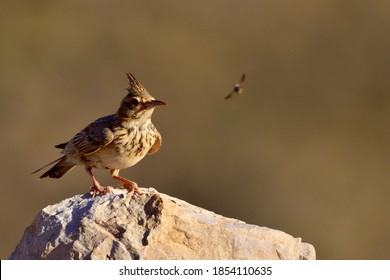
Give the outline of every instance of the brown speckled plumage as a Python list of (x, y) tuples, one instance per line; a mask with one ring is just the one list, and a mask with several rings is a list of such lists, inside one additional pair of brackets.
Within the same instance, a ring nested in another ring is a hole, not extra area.
[(70, 141), (54, 146), (62, 150), (63, 156), (33, 172), (35, 173), (46, 167), (55, 163), (56, 164), (39, 178), (60, 178), (76, 165), (83, 165), (93, 181), (92, 189), (94, 194), (104, 194), (109, 191), (109, 187), (104, 187), (99, 184), (92, 174), (92, 168), (108, 169), (111, 170), (112, 177), (122, 182), (122, 186), (138, 194), (142, 194), (136, 183), (119, 176), (119, 171), (134, 165), (142, 159), (145, 155), (154, 153), (158, 151), (162, 142), (161, 136), (151, 121), (152, 114), (155, 106), (166, 105), (161, 101), (155, 100), (141, 84), (136, 79), (132, 74), (128, 73), (127, 77), (129, 81), (128, 93), (123, 99), (117, 112), (114, 114), (103, 117), (96, 120), (87, 126), (73, 137)]

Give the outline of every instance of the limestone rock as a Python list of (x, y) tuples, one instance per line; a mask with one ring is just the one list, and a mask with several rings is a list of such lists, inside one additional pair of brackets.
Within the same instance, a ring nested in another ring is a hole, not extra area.
[(302, 243), (300, 238), (295, 238), (281, 231), (244, 223), (238, 220), (225, 217), (192, 205), (184, 201), (159, 193), (152, 189), (143, 189), (145, 195), (129, 197), (124, 190), (116, 190), (111, 194), (92, 198), (90, 194), (78, 195), (51, 206), (44, 208), (26, 230), (22, 239), (9, 259), (196, 259), (315, 259), (315, 251), (313, 245)]

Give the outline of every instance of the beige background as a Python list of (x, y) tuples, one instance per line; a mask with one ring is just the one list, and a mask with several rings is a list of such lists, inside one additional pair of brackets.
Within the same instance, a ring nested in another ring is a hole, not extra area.
[[(94, 119), (115, 112), (127, 86), (124, 72), (131, 71), (155, 97), (168, 103), (168, 107), (155, 109), (154, 122), (165, 140), (161, 151), (120, 174), (137, 181), (141, 187), (150, 187), (226, 216), (285, 231), (314, 245), (319, 259), (390, 259), (390, 221), (389, 217), (390, 179), (390, 1), (205, 1), (59, 1), (3, 1), (0, 11), (0, 101), (1, 133), (0, 258), (7, 258), (38, 211), (44, 207), (88, 190), (91, 182), (82, 168), (77, 168), (59, 180), (50, 179), (40, 180), (30, 172), (60, 155), (54, 145), (68, 140), (77, 132)], [(225, 101), (224, 97), (243, 73), (247, 73), (246, 95)], [(107, 171), (97, 171), (96, 175), (104, 185), (113, 183)]]

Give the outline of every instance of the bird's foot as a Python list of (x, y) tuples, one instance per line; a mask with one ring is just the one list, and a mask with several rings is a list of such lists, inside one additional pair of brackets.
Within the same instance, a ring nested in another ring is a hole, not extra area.
[(143, 194), (141, 190), (138, 187), (137, 183), (134, 182), (120, 176), (114, 175), (113, 178), (122, 182), (122, 183), (118, 185), (121, 186), (125, 188), (130, 193), (134, 193), (138, 195), (139, 195)]
[(100, 195), (104, 195), (112, 192), (112, 187), (110, 186), (101, 186), (97, 184), (94, 184), (91, 188), (92, 197), (95, 197)]
[(93, 184), (90, 190), (92, 194), (92, 197), (96, 197), (96, 195), (104, 195), (112, 192), (113, 188), (110, 186), (101, 186), (92, 173), (92, 168), (88, 166), (87, 165), (86, 170), (90, 177), (93, 183)]

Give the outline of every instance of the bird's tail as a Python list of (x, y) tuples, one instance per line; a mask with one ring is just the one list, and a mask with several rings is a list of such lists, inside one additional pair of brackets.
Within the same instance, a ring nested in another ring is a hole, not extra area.
[(70, 163), (66, 161), (66, 156), (63, 156), (49, 163), (31, 173), (33, 174), (38, 172), (44, 168), (53, 164), (56, 163), (55, 165), (42, 175), (39, 177), (42, 178), (48, 177), (53, 178), (59, 178), (61, 177), (76, 165)]

